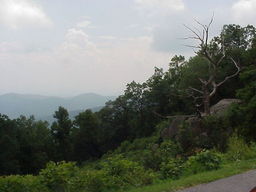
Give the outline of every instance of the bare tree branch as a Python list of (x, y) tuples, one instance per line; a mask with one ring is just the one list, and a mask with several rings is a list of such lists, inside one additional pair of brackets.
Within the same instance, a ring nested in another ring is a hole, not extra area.
[(155, 116), (162, 118), (167, 119), (169, 118), (160, 114), (155, 111), (152, 111), (154, 115), (157, 115)]
[(184, 24), (185, 27), (195, 35), (198, 39), (199, 40), (202, 42), (204, 42), (204, 41), (200, 36), (199, 34), (198, 34), (192, 29), (186, 25)]
[(210, 92), (210, 96), (211, 98), (214, 94), (215, 96), (216, 90), (217, 92), (217, 87), (218, 87), (215, 82), (212, 82), (213, 89), (211, 93)]
[(175, 115), (173, 116), (166, 116), (167, 119), (178, 118), (178, 117), (182, 117), (186, 118), (195, 117), (195, 115)]
[(193, 36), (189, 37), (186, 37), (181, 39), (187, 40), (188, 39), (192, 39), (199, 40), (198, 37), (194, 37)]
[(219, 64), (223, 61), (226, 56), (225, 54), (225, 52), (221, 58), (220, 58), (216, 64), (218, 67), (219, 65)]
[(214, 18), (214, 11), (211, 18), (211, 19), (208, 25), (208, 30), (213, 22)]
[(199, 49), (201, 47), (199, 46), (186, 45), (184, 43), (183, 47), (184, 46), (192, 48), (196, 48)]
[[(192, 27), (196, 30), (194, 31), (197, 31), (200, 36), (203, 36), (201, 32), (198, 28), (194, 27)], [(203, 30), (202, 32), (204, 32)]]
[(240, 67), (236, 61), (231, 57), (230, 58), (232, 62), (233, 62), (237, 69), (237, 71), (233, 74), (226, 77), (225, 78), (223, 81), (217, 84), (217, 87), (221, 86), (223, 84), (228, 80), (238, 75), (241, 70)]
[(192, 87), (189, 87), (189, 89), (199, 93), (202, 94), (203, 94), (203, 91), (197, 89)]
[(198, 78), (198, 79), (201, 83), (205, 85), (206, 83), (207, 85), (207, 81), (203, 80), (202, 78)]

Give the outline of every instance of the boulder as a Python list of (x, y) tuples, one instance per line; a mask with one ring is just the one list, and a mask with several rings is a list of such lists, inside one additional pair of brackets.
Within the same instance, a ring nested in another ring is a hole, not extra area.
[(215, 114), (220, 115), (224, 113), (228, 108), (229, 107), (233, 104), (235, 103), (239, 103), (242, 101), (238, 99), (223, 99), (221, 100), (216, 104), (212, 106), (211, 106), (210, 110), (211, 114)]
[(161, 136), (163, 139), (168, 138), (173, 138), (178, 134), (179, 130), (179, 128), (186, 119), (188, 117), (182, 116), (178, 116), (174, 118), (169, 127), (168, 127), (162, 130), (164, 131), (161, 132)]
[(191, 117), (186, 120), (185, 121), (187, 124), (189, 128), (190, 126), (190, 130), (193, 134), (194, 132), (194, 135), (198, 135), (201, 134), (202, 130), (202, 119), (197, 117)]

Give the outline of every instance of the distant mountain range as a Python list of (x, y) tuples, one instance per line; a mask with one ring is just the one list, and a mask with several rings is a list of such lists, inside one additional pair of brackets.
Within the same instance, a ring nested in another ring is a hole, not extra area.
[(29, 116), (34, 115), (36, 119), (46, 120), (51, 121), (53, 120), (52, 116), (59, 106), (62, 106), (68, 110), (70, 114), (71, 118), (72, 118), (81, 112), (87, 109), (91, 109), (94, 111), (100, 110), (104, 106), (106, 102), (110, 100), (113, 100), (117, 97), (111, 96), (104, 96), (92, 93), (88, 93), (79, 95), (74, 97), (65, 98), (57, 97), (53, 97), (37, 95), (27, 95), (11, 93), (9, 94), (0, 95), (0, 113), (6, 115), (11, 119), (19, 117), (20, 115)]

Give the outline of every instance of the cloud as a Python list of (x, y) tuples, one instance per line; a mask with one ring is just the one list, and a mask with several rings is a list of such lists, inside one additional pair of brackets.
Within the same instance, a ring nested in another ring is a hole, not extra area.
[(144, 16), (146, 15), (148, 20), (150, 24), (144, 27), (145, 31), (152, 36), (152, 42), (151, 46), (155, 51), (162, 52), (170, 52), (184, 50), (184, 46), (182, 46), (183, 42), (179, 39), (184, 37), (184, 31), (182, 25), (186, 20), (185, 18), (191, 13), (186, 9), (185, 4), (183, 0), (134, 0), (137, 6), (137, 10)]
[(52, 24), (51, 20), (49, 19), (40, 6), (33, 1), (31, 0), (0, 0), (0, 5), (1, 3), (0, 10), (0, 24), (2, 24), (12, 28), (18, 28), (26, 26), (38, 26), (42, 27), (49, 26)]
[(21, 51), (23, 49), (21, 45), (19, 43), (15, 42), (0, 42), (0, 53), (15, 52)]
[[(154, 66), (161, 67), (168, 67), (169, 57), (169, 53), (156, 52), (151, 49), (152, 37), (148, 36), (144, 36), (128, 38), (122, 38), (114, 36), (91, 36), (84, 30), (77, 28), (75, 24), (75, 27), (68, 29), (65, 34), (64, 41), (51, 50), (36, 52), (12, 52), (15, 48), (15, 44), (10, 44), (8, 50), (3, 50), (0, 54), (0, 63), (4, 63), (0, 66), (0, 70), (4, 74), (0, 76), (0, 85), (2, 92), (36, 93), (47, 95), (63, 95), (67, 96), (80, 94), (86, 92), (94, 92), (107, 95), (118, 95), (125, 89), (125, 85), (133, 80), (140, 82), (144, 81), (153, 74)], [(18, 81), (10, 81), (6, 82), (6, 79), (14, 79)], [(4, 43), (3, 47), (8, 44)]]
[(70, 30), (69, 28), (65, 36), (65, 40), (63, 44), (61, 45), (61, 49), (67, 51), (67, 52), (78, 51), (95, 51), (96, 48), (93, 42), (91, 42), (87, 33), (80, 29), (75, 28), (71, 28)]
[(82, 21), (78, 23), (77, 23), (76, 27), (81, 28), (87, 28), (91, 23), (91, 21), (87, 20), (83, 21)]
[(104, 35), (99, 37), (104, 40), (114, 40), (118, 38), (114, 36)]
[(182, 11), (186, 8), (185, 7), (184, 2), (181, 0), (135, 0), (135, 2), (138, 6), (139, 9), (145, 10), (149, 12), (151, 14), (160, 14), (173, 12)]
[[(168, 66), (169, 54), (154, 52), (151, 48), (152, 38), (148, 36), (144, 36), (131, 38), (120, 38), (113, 36), (106, 36), (90, 37), (85, 31), (75, 28), (67, 30), (65, 41), (61, 46), (56, 49), (53, 57), (56, 59), (56, 63), (62, 66), (61, 77), (60, 78), (64, 80), (64, 85), (63, 89), (69, 90), (73, 89), (73, 93), (94, 92), (105, 94), (120, 94), (120, 90), (124, 89), (126, 84), (134, 80), (141, 82), (147, 79), (153, 72), (154, 66), (162, 67), (164, 66)], [(67, 79), (64, 77), (66, 76), (70, 77)], [(91, 39), (97, 39), (94, 41)], [(63, 90), (59, 92), (65, 92)]]
[(256, 24), (256, 19), (255, 21), (256, 14), (255, 9), (256, 11), (256, 0), (240, 0), (235, 3), (234, 3), (232, 7), (232, 11), (233, 19), (240, 24)]

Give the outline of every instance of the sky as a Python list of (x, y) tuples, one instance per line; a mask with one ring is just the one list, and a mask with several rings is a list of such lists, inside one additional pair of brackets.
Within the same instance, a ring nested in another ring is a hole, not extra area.
[(183, 38), (191, 35), (184, 24), (192, 27), (196, 26), (195, 19), (203, 23), (208, 23), (214, 13), (214, 21), (211, 27), (211, 36), (218, 35), (224, 24), (238, 24), (244, 26), (251, 24), (256, 25), (256, 0), (135, 0), (4, 0), (0, 0), (0, 94), (12, 93), (49, 95), (54, 96), (73, 96), (84, 93), (92, 92), (104, 95), (118, 95), (122, 93), (128, 83), (132, 81), (143, 82), (152, 75), (155, 67), (167, 69), (170, 60), (175, 54), (188, 57), (193, 55), (193, 50), (184, 45), (189, 43)]

